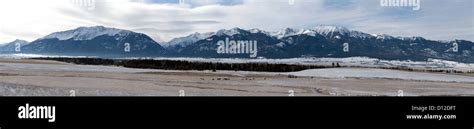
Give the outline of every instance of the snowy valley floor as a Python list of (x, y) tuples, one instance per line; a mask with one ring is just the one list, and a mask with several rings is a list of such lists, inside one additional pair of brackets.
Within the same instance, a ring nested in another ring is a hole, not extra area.
[[(235, 71), (184, 71), (170, 70), (136, 69), (111, 66), (78, 65), (52, 61), (24, 59), (0, 59), (0, 96), (69, 96), (73, 89), (76, 96), (178, 96), (180, 89), (184, 91), (186, 96), (287, 96), (290, 90), (294, 91), (296, 96), (396, 96), (401, 89), (406, 96), (474, 96), (474, 74), (447, 74), (414, 72), (368, 68), (337, 68), (305, 70), (300, 72), (282, 73)], [(288, 75), (298, 76), (290, 79)]]

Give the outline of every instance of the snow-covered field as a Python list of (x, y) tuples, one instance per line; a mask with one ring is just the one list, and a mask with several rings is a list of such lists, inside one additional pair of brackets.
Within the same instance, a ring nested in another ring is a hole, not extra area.
[[(426, 61), (388, 60), (382, 60), (373, 58), (363, 57), (334, 58), (300, 58), (278, 59), (255, 59), (233, 58), (191, 58), (181, 57), (171, 58), (167, 57), (159, 58), (154, 58), (138, 57), (136, 58), (116, 58), (119, 59), (144, 59), (167, 60), (178, 60), (200, 62), (232, 63), (263, 63), (284, 64), (307, 65), (311, 65), (330, 66), (334, 63), (338, 63), (346, 67), (355, 67), (378, 68), (409, 68), (417, 70), (453, 70), (465, 72), (474, 72), (474, 64), (470, 63), (463, 63), (451, 61), (436, 59), (430, 59)], [(9, 58), (16, 59), (38, 57), (66, 57), (85, 58), (82, 56), (53, 56), (30, 54), (0, 54), (0, 58)], [(95, 57), (87, 57), (90, 58), (97, 58)]]
[[(435, 73), (411, 72), (370, 68), (336, 68), (307, 70), (287, 73), (265, 72), (231, 71), (188, 71), (172, 70), (138, 69), (109, 66), (78, 65), (52, 61), (24, 59), (0, 59), (0, 97), (5, 95), (12, 96), (60, 96), (69, 95), (71, 90), (75, 91), (78, 96), (152, 96), (177, 96), (180, 90), (185, 91), (187, 96), (287, 96), (290, 90), (294, 91), (296, 96), (326, 96), (330, 95), (355, 96), (365, 96), (382, 95), (395, 96), (399, 90), (403, 90), (406, 95), (412, 96), (429, 95), (452, 95), (456, 96), (465, 95), (474, 95), (474, 76), (461, 74), (456, 75)], [(298, 78), (289, 78), (289, 74), (298, 76)]]
[(48, 55), (32, 54), (27, 54), (20, 53), (16, 54), (0, 54), (0, 59), (16, 59), (31, 58), (48, 57), (56, 57), (73, 58), (95, 58), (97, 57), (85, 56), (66, 56), (52, 55)]

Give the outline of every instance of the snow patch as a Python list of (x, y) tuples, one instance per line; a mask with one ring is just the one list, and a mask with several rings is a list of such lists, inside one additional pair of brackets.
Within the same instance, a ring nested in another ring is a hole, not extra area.
[(65, 31), (53, 33), (42, 38), (40, 39), (53, 39), (55, 38), (61, 40), (67, 40), (71, 39), (76, 40), (90, 40), (96, 37), (104, 35), (113, 36), (120, 34), (120, 36), (125, 36), (132, 32), (130, 31), (113, 28), (108, 28), (101, 26), (95, 26), (93, 27), (80, 27), (76, 29), (72, 30)]
[(438, 74), (431, 73), (411, 72), (395, 70), (379, 69), (355, 68), (331, 68), (327, 69), (314, 69), (288, 73), (288, 74), (292, 75), (301, 76), (322, 77), (327, 78), (374, 78), (395, 79), (408, 80), (427, 81), (431, 81), (454, 82), (463, 82), (474, 83), (474, 77), (454, 75)]

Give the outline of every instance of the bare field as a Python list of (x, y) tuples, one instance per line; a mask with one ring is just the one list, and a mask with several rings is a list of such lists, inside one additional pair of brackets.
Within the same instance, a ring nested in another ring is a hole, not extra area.
[[(240, 71), (185, 71), (169, 70), (137, 69), (109, 66), (76, 65), (52, 61), (21, 59), (0, 59), (0, 96), (69, 96), (72, 89), (77, 96), (178, 96), (181, 90), (188, 96), (288, 96), (290, 90), (294, 91), (296, 96), (396, 96), (398, 91), (403, 90), (405, 96), (474, 96), (474, 83), (469, 81), (473, 76), (449, 75), (434, 73), (405, 72), (392, 70), (388, 71), (381, 71), (377, 69), (355, 69), (350, 68), (336, 69), (320, 69), (289, 73), (254, 72)], [(404, 77), (409, 75), (416, 76), (416, 80), (406, 80)], [(322, 74), (327, 72), (343, 74), (335, 77), (331, 74)], [(364, 76), (354, 75), (361, 71), (365, 71)], [(289, 78), (288, 75), (297, 75), (297, 78)], [(383, 78), (376, 78), (380, 74), (384, 74)], [(438, 81), (432, 79), (444, 78)], [(397, 73), (392, 76), (386, 74)], [(357, 73), (345, 73), (349, 71)]]

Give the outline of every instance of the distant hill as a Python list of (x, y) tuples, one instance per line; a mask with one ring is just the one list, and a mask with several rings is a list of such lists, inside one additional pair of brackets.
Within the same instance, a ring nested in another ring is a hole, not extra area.
[(246, 30), (238, 28), (226, 30), (221, 30), (211, 34), (207, 34), (206, 38), (193, 41), (182, 41), (187, 43), (181, 46), (175, 56), (194, 57), (230, 57), (249, 58), (248, 54), (217, 54), (216, 50), (218, 46), (217, 42), (228, 38), (232, 40), (254, 40), (258, 41), (258, 57), (271, 58), (317, 57), (351, 57), (362, 56), (390, 60), (409, 60), (424, 61), (430, 58), (464, 62), (474, 63), (474, 42), (464, 40), (442, 41), (429, 40), (422, 37), (396, 37), (384, 34), (376, 35), (352, 30), (342, 27), (321, 25), (311, 29), (297, 29), (287, 28), (277, 32), (268, 32), (257, 29)]
[[(30, 43), (24, 40), (21, 40), (17, 39), (13, 41), (2, 45), (0, 45), (0, 53), (14, 53), (21, 52), (22, 45), (23, 46), (24, 46)], [(17, 48), (19, 49), (16, 49)]]
[(109, 56), (113, 57), (144, 56), (153, 56), (165, 54), (165, 49), (158, 43), (153, 40), (148, 36), (144, 34), (121, 29), (102, 27), (104, 26), (95, 26), (93, 27), (80, 27), (76, 29), (53, 33), (42, 38), (38, 39), (23, 47), (23, 52), (28, 53), (50, 54), (57, 55), (70, 55), (93, 56)]

